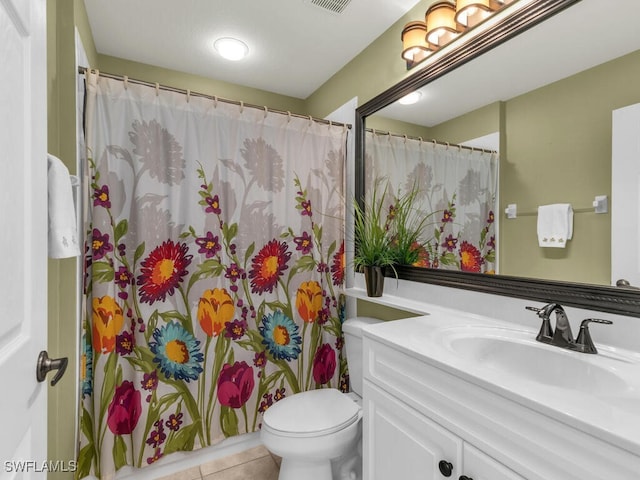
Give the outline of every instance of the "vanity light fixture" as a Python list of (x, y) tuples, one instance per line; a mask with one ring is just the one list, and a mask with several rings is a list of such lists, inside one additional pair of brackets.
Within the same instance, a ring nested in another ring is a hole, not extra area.
[(496, 10), (502, 6), (502, 4), (495, 0), (456, 0), (456, 11), (455, 18), (456, 22), (464, 27), (469, 28), (474, 26), (482, 21), (492, 14)]
[(409, 22), (403, 28), (401, 37), (403, 44), (401, 57), (406, 61), (407, 69), (411, 69), (430, 55), (483, 21), (499, 10), (517, 0), (443, 0), (435, 3), (428, 8), (425, 14), (425, 22), (417, 21)]
[(248, 46), (243, 42), (237, 39), (229, 37), (218, 38), (214, 43), (214, 47), (223, 58), (233, 61), (237, 61), (243, 59), (248, 54), (249, 50)]
[(427, 27), (425, 22), (419, 21), (414, 21), (406, 24), (403, 29), (401, 37), (403, 44), (402, 58), (408, 63), (414, 64), (420, 62), (432, 52), (433, 48), (426, 40)]
[(460, 32), (457, 24), (455, 20), (456, 10), (455, 4), (448, 1), (434, 3), (426, 12), (425, 17), (425, 22), (427, 26), (426, 38), (428, 42), (436, 48), (438, 48), (448, 43), (452, 40), (457, 37)]

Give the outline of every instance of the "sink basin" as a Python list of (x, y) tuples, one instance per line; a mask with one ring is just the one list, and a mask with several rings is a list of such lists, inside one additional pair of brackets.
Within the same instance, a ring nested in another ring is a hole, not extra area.
[(589, 393), (607, 392), (611, 394), (629, 389), (629, 383), (618, 374), (618, 367), (625, 365), (625, 361), (601, 355), (590, 355), (566, 350), (537, 342), (531, 332), (505, 328), (485, 327), (466, 327), (464, 328), (445, 328), (440, 330), (440, 345), (451, 351), (456, 357), (467, 360), (475, 367), (481, 367), (516, 376), (523, 380)]

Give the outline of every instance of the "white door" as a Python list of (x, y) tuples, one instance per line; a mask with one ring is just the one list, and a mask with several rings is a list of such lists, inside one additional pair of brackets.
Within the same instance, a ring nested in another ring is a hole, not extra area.
[(0, 478), (44, 478), (43, 464), (46, 460), (46, 383), (36, 382), (36, 362), (40, 351), (46, 349), (47, 269), (47, 214), (46, 95), (46, 0), (0, 0), (0, 301), (0, 409), (2, 416), (0, 439)]
[(612, 243), (611, 252), (612, 270), (611, 275), (612, 285), (616, 285), (619, 280), (627, 280), (631, 286), (640, 287), (640, 103), (613, 111), (612, 126), (612, 200), (611, 211)]

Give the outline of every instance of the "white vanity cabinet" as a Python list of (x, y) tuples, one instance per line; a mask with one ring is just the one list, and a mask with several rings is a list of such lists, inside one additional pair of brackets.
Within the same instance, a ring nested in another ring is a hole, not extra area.
[(365, 380), (364, 391), (365, 432), (364, 445), (364, 479), (373, 480), (401, 479), (406, 480), (433, 480), (447, 478), (458, 480), (524, 480), (523, 478), (468, 443), (370, 382)]
[[(444, 365), (439, 365), (412, 353), (406, 346), (399, 348), (383, 337), (377, 337), (373, 327), (364, 336), (363, 441), (364, 480), (442, 480), (448, 478), (457, 480), (640, 480), (640, 452), (634, 454), (555, 418), (552, 412), (541, 413), (502, 394), (503, 386), (488, 387), (469, 379)], [(442, 461), (451, 464), (451, 474), (446, 467), (443, 474), (439, 467)]]

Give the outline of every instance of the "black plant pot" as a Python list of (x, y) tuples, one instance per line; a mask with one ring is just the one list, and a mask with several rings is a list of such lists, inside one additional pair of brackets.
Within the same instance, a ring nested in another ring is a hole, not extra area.
[(379, 266), (363, 266), (367, 295), (370, 297), (379, 297), (383, 295), (384, 279), (385, 277), (383, 268)]

